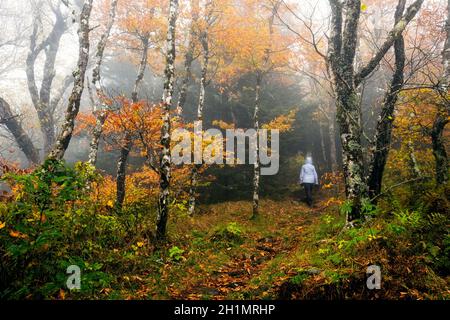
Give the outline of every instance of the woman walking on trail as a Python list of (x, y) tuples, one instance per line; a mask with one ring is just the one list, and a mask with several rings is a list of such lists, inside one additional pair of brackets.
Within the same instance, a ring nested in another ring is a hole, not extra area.
[(316, 170), (313, 164), (312, 163), (312, 157), (308, 156), (306, 159), (305, 164), (301, 167), (300, 174), (300, 182), (304, 187), (306, 195), (306, 200), (307, 204), (311, 207), (313, 203), (312, 194), (313, 184), (318, 185), (318, 178)]

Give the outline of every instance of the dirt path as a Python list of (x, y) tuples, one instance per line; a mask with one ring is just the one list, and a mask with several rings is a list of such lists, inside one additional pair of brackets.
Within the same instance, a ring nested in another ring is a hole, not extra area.
[[(321, 204), (319, 202), (312, 210), (302, 203), (294, 201), (290, 201), (288, 206), (273, 208), (269, 206), (262, 210), (263, 219), (270, 218), (273, 223), (270, 224), (268, 231), (264, 237), (257, 231), (248, 235), (251, 240), (245, 242), (242, 246), (242, 253), (233, 255), (231, 260), (218, 269), (201, 279), (193, 283), (180, 292), (170, 296), (174, 299), (199, 299), (207, 297), (210, 299), (229, 299), (230, 296), (248, 293), (257, 290), (261, 291), (258, 285), (252, 284), (252, 279), (259, 277), (264, 269), (274, 259), (289, 252), (301, 238), (306, 227), (311, 224), (313, 220), (319, 217)], [(284, 238), (289, 234), (289, 242)]]

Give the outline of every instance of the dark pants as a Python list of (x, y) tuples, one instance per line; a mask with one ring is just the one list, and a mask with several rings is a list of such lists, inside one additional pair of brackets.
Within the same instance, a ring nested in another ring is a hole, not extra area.
[(306, 201), (309, 206), (312, 206), (313, 202), (312, 195), (313, 183), (303, 183), (303, 184), (305, 191), (306, 197)]

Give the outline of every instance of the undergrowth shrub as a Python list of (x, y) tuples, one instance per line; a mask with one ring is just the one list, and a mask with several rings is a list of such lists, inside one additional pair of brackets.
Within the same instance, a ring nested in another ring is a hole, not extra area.
[[(79, 163), (72, 167), (60, 161), (49, 160), (29, 174), (20, 174), (8, 173), (1, 179), (10, 185), (12, 192), (9, 201), (0, 202), (0, 299), (17, 299), (28, 298), (32, 299), (51, 298), (61, 294), (61, 288), (66, 289), (67, 267), (74, 264), (80, 267), (82, 284), (80, 296), (92, 296), (102, 288), (109, 287), (113, 279), (112, 274), (115, 268), (126, 268), (122, 262), (128, 260), (131, 266), (134, 260), (139, 256), (143, 245), (133, 245), (129, 236), (130, 232), (140, 229), (140, 217), (132, 214), (128, 211), (116, 212), (111, 205), (105, 205), (93, 198), (98, 190), (97, 186), (102, 183), (102, 178), (90, 165)], [(117, 248), (124, 249), (121, 253)]]
[[(450, 273), (450, 219), (448, 201), (448, 186), (431, 187), (427, 181), (424, 186), (415, 186), (413, 190), (429, 190), (421, 193), (409, 193), (409, 187), (405, 186), (406, 190), (398, 190), (385, 196), (378, 206), (368, 203), (363, 204), (363, 212), (366, 218), (356, 227), (343, 229), (343, 222), (350, 206), (345, 202), (339, 207), (340, 215), (327, 213), (322, 216), (316, 225), (312, 225), (313, 243), (305, 243), (300, 250), (308, 249), (308, 254), (303, 256), (308, 260), (303, 263), (321, 271), (312, 275), (301, 271), (280, 287), (279, 296), (285, 298), (294, 297), (300, 299), (320, 298), (325, 299), (375, 299), (379, 298), (390, 299), (406, 298), (421, 299), (437, 299), (448, 298), (448, 277)], [(366, 268), (371, 265), (380, 266), (382, 273), (382, 290), (375, 292), (366, 289)], [(396, 197), (399, 192), (403, 197)]]
[(243, 231), (242, 227), (236, 222), (231, 222), (225, 225), (217, 227), (213, 232), (210, 238), (215, 242), (219, 242), (225, 245), (241, 244), (244, 240), (243, 235)]

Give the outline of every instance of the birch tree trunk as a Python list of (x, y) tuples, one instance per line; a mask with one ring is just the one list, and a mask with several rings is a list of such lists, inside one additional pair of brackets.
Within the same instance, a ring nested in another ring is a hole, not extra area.
[(156, 224), (156, 240), (160, 241), (166, 238), (166, 228), (169, 210), (169, 194), (171, 171), (171, 162), (170, 145), (171, 141), (170, 122), (170, 110), (172, 102), (174, 89), (174, 84), (175, 58), (176, 54), (175, 45), (175, 33), (178, 10), (178, 0), (170, 0), (169, 17), (169, 23), (166, 42), (166, 58), (165, 79), (163, 95), (161, 105), (163, 109), (162, 119), (163, 123), (161, 130), (161, 145), (162, 147), (160, 159), (160, 188), (158, 214)]
[(96, 118), (96, 123), (92, 133), (92, 139), (90, 145), (88, 160), (88, 163), (95, 167), (97, 161), (98, 151), (100, 139), (107, 116), (107, 106), (103, 103), (104, 93), (101, 83), (101, 67), (103, 60), (104, 53), (116, 15), (116, 11), (118, 0), (112, 0), (110, 7), (109, 20), (105, 30), (101, 37), (97, 46), (97, 50), (95, 58), (96, 59), (95, 66), (92, 73), (92, 82), (96, 90), (96, 97), (94, 111)]
[(90, 50), (89, 36), (90, 30), (89, 23), (93, 0), (85, 0), (80, 15), (80, 26), (78, 31), (79, 43), (79, 57), (77, 67), (73, 74), (74, 76), (74, 86), (71, 94), (69, 98), (69, 103), (66, 111), (65, 118), (60, 135), (59, 136), (54, 147), (47, 158), (62, 160), (69, 145), (73, 132), (76, 117), (79, 111), (81, 98), (84, 88), (85, 75), (89, 58), (89, 48)]
[[(203, 60), (202, 65), (200, 86), (199, 99), (197, 109), (197, 120), (201, 125), (203, 129), (203, 112), (205, 101), (205, 97), (207, 82), (207, 73), (209, 61), (208, 31), (206, 30), (200, 35), (200, 41), (202, 46), (202, 50)], [(189, 204), (188, 211), (189, 215), (193, 215), (195, 211), (196, 199), (196, 195), (198, 179), (198, 172), (202, 165), (200, 164), (193, 164), (193, 167), (191, 173), (189, 195)]]
[(253, 171), (253, 186), (252, 209), (252, 219), (256, 219), (259, 214), (259, 201), (260, 179), (260, 169), (259, 146), (259, 119), (260, 99), (262, 78), (262, 74), (258, 73), (256, 78), (255, 95), (255, 103), (253, 121), (254, 128), (256, 132), (256, 144), (254, 147), (254, 153), (255, 161)]
[[(115, 206), (118, 210), (122, 209), (126, 193), (126, 169), (129, 156), (133, 144), (132, 141), (132, 137), (130, 132), (125, 132), (124, 140), (120, 150), (120, 154), (117, 165), (116, 182), (116, 201)], [(132, 100), (133, 104), (138, 102), (138, 93), (139, 87), (144, 77), (145, 71), (147, 66), (148, 54), (149, 39), (148, 35), (144, 35), (141, 39), (143, 47), (141, 58), (137, 75), (131, 95)]]
[(450, 78), (450, 0), (448, 0), (447, 11), (447, 19), (445, 27), (446, 39), (444, 49), (442, 54), (444, 70), (439, 90), (442, 97), (442, 103), (439, 104), (431, 132), (433, 150), (436, 166), (436, 184), (442, 184), (448, 182), (448, 159), (443, 134), (450, 117), (450, 102), (448, 99), (448, 94)]
[[(260, 169), (259, 146), (259, 118), (260, 104), (261, 86), (263, 79), (264, 73), (269, 72), (272, 66), (270, 64), (271, 47), (269, 45), (265, 50), (263, 61), (263, 66), (264, 70), (257, 70), (255, 89), (255, 101), (253, 121), (254, 128), (256, 132), (256, 144), (254, 148), (255, 161), (253, 171), (253, 186), (252, 209), (252, 214), (251, 218), (252, 220), (257, 218), (259, 214), (259, 201), (260, 179)], [(276, 1), (272, 3), (271, 14), (268, 23), (270, 39), (273, 35), (273, 30), (274, 20), (282, 1)]]
[[(399, 38), (409, 22), (414, 18), (424, 0), (417, 0), (410, 5), (405, 14), (390, 32), (387, 38), (378, 51), (359, 72), (355, 74), (354, 65), (358, 35), (358, 26), (361, 9), (361, 0), (349, 0), (343, 3), (338, 0), (329, 0), (332, 14), (331, 23), (331, 33), (329, 39), (329, 53), (328, 58), (333, 76), (333, 86), (336, 94), (337, 112), (336, 116), (340, 132), (340, 137), (343, 151), (343, 167), (347, 200), (351, 205), (351, 211), (347, 213), (347, 226), (353, 226), (355, 221), (361, 219), (361, 209), (363, 199), (368, 197), (368, 191), (364, 168), (363, 149), (361, 143), (362, 130), (361, 123), (361, 108), (357, 90), (362, 81), (373, 72), (392, 45)], [(342, 16), (345, 10), (345, 24)]]
[(13, 136), (16, 142), (31, 164), (38, 164), (40, 160), (39, 153), (28, 135), (23, 128), (20, 122), (18, 121), (17, 116), (12, 113), (10, 106), (4, 99), (0, 97), (0, 125), (5, 125), (6, 127)]
[[(371, 148), (368, 185), (369, 191), (369, 195), (371, 199), (377, 199), (381, 191), (383, 175), (390, 147), (393, 124), (395, 117), (395, 106), (398, 99), (398, 95), (404, 83), (405, 51), (405, 47), (403, 35), (394, 41), (395, 61), (395, 68), (389, 88), (384, 98), (382, 109), (377, 122), (374, 144)], [(400, 0), (396, 9), (395, 16), (395, 25), (399, 22), (405, 9), (406, 4), (406, 0)]]

